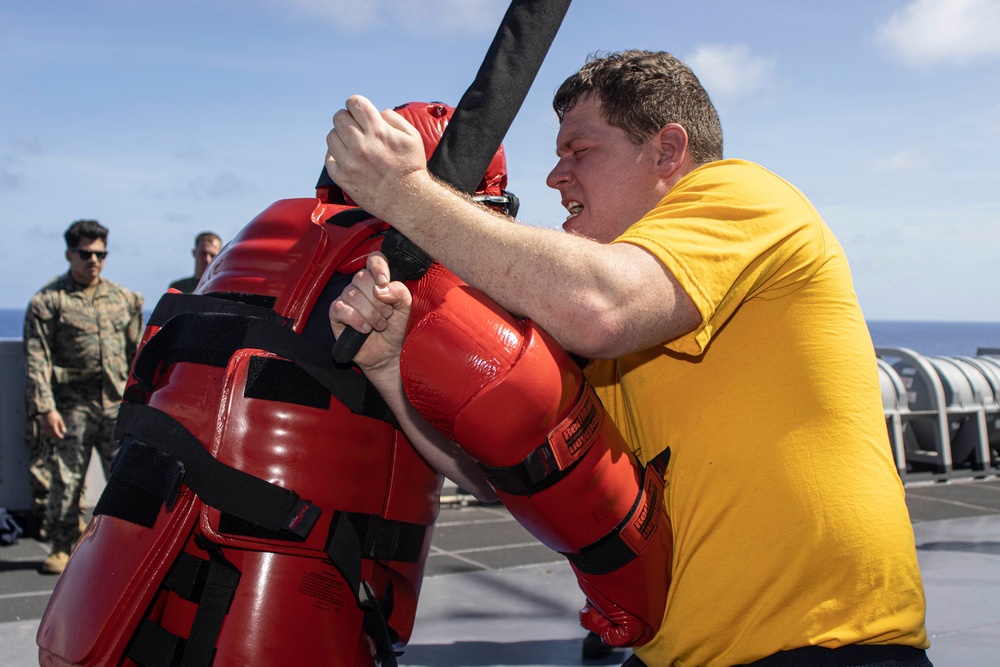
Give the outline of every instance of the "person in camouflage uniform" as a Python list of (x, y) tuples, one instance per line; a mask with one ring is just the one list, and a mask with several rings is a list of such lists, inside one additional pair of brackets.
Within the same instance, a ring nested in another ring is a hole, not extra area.
[(26, 412), (29, 416), (25, 421), (24, 440), (29, 452), (28, 464), (29, 476), (29, 485), (32, 496), (32, 503), (30, 511), (30, 523), (26, 530), (28, 534), (44, 540), (48, 540), (45, 520), (47, 509), (50, 478), (47, 459), (48, 455), (46, 440), (42, 436), (39, 416), (32, 413), (32, 407), (28, 404)]
[(192, 276), (173, 281), (168, 287), (186, 293), (193, 293), (197, 287), (204, 272), (222, 249), (222, 238), (213, 232), (207, 231), (197, 235), (192, 252), (195, 262), (195, 268)]
[(108, 230), (93, 219), (73, 222), (65, 233), (69, 271), (49, 283), (33, 296), (26, 311), (23, 340), (26, 369), (28, 420), (37, 418), (46, 449), (50, 482), (46, 522), (53, 550), (40, 569), (45, 573), (61, 573), (80, 534), (80, 501), (92, 448), (97, 448), (106, 478), (117, 449), (114, 434), (115, 421), (125, 384), (143, 329), (141, 296), (99, 276), (105, 263)]

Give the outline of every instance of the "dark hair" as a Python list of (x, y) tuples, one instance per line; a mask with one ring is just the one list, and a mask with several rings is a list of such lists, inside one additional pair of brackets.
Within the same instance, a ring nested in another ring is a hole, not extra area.
[(722, 159), (723, 136), (717, 112), (702, 84), (689, 67), (669, 53), (638, 50), (629, 50), (605, 55), (591, 54), (582, 69), (564, 81), (554, 96), (553, 107), (560, 119), (582, 99), (594, 94), (601, 104), (601, 113), (607, 123), (626, 132), (632, 141), (640, 145), (667, 124), (676, 123), (684, 127), (689, 137), (688, 151), (697, 165)]
[(65, 240), (68, 248), (74, 248), (78, 246), (82, 237), (103, 241), (106, 245), (109, 230), (95, 220), (85, 219), (74, 221), (68, 228), (64, 235)]
[(204, 241), (211, 242), (217, 242), (222, 246), (222, 239), (218, 235), (213, 232), (206, 231), (197, 235), (195, 239), (194, 246), (197, 247), (200, 243)]

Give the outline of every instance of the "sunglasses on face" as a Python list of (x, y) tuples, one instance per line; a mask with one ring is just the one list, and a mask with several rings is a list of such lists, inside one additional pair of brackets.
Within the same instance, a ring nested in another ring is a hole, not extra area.
[(99, 261), (103, 261), (106, 257), (108, 253), (107, 251), (93, 251), (76, 248), (70, 248), (69, 250), (78, 254), (83, 261), (89, 261), (92, 256), (96, 256)]

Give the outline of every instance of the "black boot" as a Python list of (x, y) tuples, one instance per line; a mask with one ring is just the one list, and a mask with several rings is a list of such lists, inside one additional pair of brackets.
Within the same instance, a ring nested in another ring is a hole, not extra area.
[(600, 636), (593, 632), (588, 632), (582, 643), (582, 656), (584, 660), (596, 660), (605, 658), (611, 655), (614, 649), (606, 644), (601, 640)]

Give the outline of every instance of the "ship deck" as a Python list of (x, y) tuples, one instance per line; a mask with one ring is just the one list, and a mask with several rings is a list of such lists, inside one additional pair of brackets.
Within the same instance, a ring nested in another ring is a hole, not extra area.
[[(582, 630), (577, 624), (576, 611), (583, 601), (571, 572), (561, 557), (539, 544), (501, 507), (467, 503), (462, 496), (447, 496), (436, 526), (413, 635), (399, 663), (405, 667), (516, 667), (621, 664), (628, 652), (620, 650), (601, 662), (581, 660)], [(907, 499), (928, 600), (927, 625), (932, 644), (929, 654), (936, 667), (984, 667), (998, 664), (1000, 653), (1000, 478), (908, 484)], [(48, 549), (46, 544), (24, 538), (0, 550), (0, 652), (5, 667), (37, 666), (34, 635), (56, 578), (36, 572)]]

